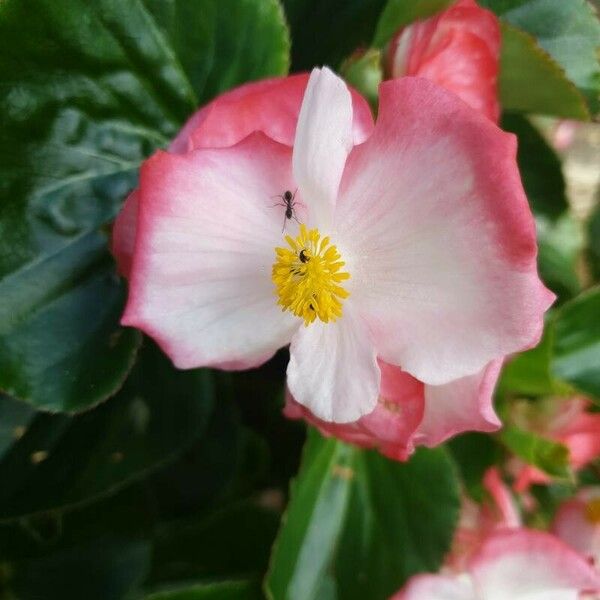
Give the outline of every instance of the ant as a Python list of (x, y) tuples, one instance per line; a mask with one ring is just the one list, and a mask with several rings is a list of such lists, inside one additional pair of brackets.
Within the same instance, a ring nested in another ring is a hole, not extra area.
[(276, 206), (283, 206), (285, 209), (283, 225), (282, 230), (282, 234), (285, 229), (286, 220), (289, 220), (293, 218), (299, 223), (294, 210), (295, 204), (296, 189), (293, 194), (290, 190), (286, 190), (283, 194), (273, 196), (273, 198), (279, 198), (283, 201), (273, 205)]

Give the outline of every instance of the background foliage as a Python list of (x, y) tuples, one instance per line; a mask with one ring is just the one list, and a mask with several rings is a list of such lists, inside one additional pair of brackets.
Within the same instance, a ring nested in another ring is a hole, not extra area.
[[(510, 450), (528, 462), (567, 480), (565, 451), (513, 426), (495, 437), (472, 434), (455, 439), (445, 448), (418, 451), (408, 463), (400, 464), (310, 432), (303, 452), (304, 426), (282, 418), (285, 351), (257, 371), (235, 374), (175, 370), (150, 341), (118, 324), (126, 293), (107, 248), (111, 223), (136, 180), (139, 164), (156, 149), (166, 146), (190, 113), (219, 93), (244, 82), (327, 64), (340, 69), (373, 100), (383, 50), (397, 28), (449, 5), (449, 0), (246, 0), (3, 0), (0, 4), (0, 514), (0, 598), (197, 600), (304, 599), (388, 598), (413, 573), (438, 569), (457, 522), (460, 485), (479, 498), (482, 471)], [(586, 0), (483, 0), (502, 20), (501, 96), (504, 128), (519, 135), (519, 166), (540, 233), (540, 273), (560, 299), (548, 321), (542, 345), (517, 357), (503, 372), (497, 400), (500, 411), (514, 399), (584, 392), (600, 403), (600, 210), (582, 224), (570, 212), (559, 158), (528, 118), (532, 114), (588, 119), (598, 111), (600, 26)], [(358, 48), (373, 49), (362, 64), (344, 60)]]

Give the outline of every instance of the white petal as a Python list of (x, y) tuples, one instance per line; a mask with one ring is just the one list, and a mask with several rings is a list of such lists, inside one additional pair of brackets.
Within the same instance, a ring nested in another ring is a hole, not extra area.
[(292, 338), (287, 376), (288, 386), (296, 401), (305, 406), (316, 416), (323, 420), (341, 423), (354, 421), (371, 412), (377, 404), (380, 382), (380, 372), (371, 340), (365, 324), (353, 314), (346, 301), (343, 316), (334, 323), (324, 323), (318, 320), (306, 327), (301, 327)]
[(339, 185), (347, 156), (353, 145), (353, 135), (352, 130), (353, 114), (351, 94), (345, 83), (328, 69), (313, 69), (304, 97), (296, 131), (293, 156), (293, 173), (310, 216), (310, 225), (318, 227), (327, 232), (330, 228), (332, 212), (335, 205)]
[(407, 77), (383, 83), (380, 92), (380, 110), (375, 130), (366, 142), (354, 148), (348, 159), (335, 212), (335, 239), (351, 276), (347, 286), (358, 309), (368, 319), (380, 357), (426, 383), (437, 385), (480, 371), (489, 361), (536, 344), (543, 328), (543, 314), (554, 298), (537, 276), (535, 227), (515, 161), (515, 140), (452, 95), (424, 80)]
[(289, 313), (283, 313), (277, 305), (271, 275), (275, 246), (281, 245), (282, 206), (275, 207), (272, 196), (291, 186), (291, 150), (256, 132), (232, 148), (197, 150), (184, 155), (159, 153), (147, 161), (142, 169), (139, 193), (139, 218), (129, 297), (123, 323), (140, 328), (155, 339), (178, 367), (219, 366), (226, 368), (247, 368), (262, 363), (279, 348), (289, 342), (299, 321)]
[(403, 590), (389, 600), (480, 600), (478, 596), (476, 595), (471, 582), (467, 575), (452, 576), (440, 575), (430, 575), (425, 574), (415, 576), (411, 579)]
[(553, 536), (543, 532), (523, 529), (501, 531), (488, 538), (473, 560), (470, 571), (483, 598), (487, 600), (575, 600), (581, 591), (600, 591), (600, 575), (588, 564), (584, 558)]

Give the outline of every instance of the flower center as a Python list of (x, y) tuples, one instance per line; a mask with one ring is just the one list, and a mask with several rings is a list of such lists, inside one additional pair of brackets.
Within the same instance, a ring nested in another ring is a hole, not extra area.
[(588, 521), (594, 524), (600, 524), (600, 498), (597, 498), (590, 501), (586, 504), (585, 510), (585, 514)]
[(341, 270), (345, 264), (335, 245), (331, 245), (329, 237), (322, 238), (317, 229), (308, 230), (304, 225), (300, 225), (300, 233), (295, 239), (288, 235), (285, 238), (290, 248), (275, 247), (276, 259), (272, 269), (272, 279), (276, 287), (276, 293), (279, 299), (278, 304), (304, 320), (305, 327), (318, 318), (325, 323), (333, 321), (342, 316), (342, 300), (348, 297), (349, 293), (339, 284), (349, 278), (350, 274)]

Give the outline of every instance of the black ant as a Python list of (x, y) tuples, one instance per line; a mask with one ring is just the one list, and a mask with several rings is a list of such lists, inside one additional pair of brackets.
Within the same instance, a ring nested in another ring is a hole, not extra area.
[(285, 210), (282, 230), (282, 234), (285, 229), (286, 220), (289, 220), (293, 218), (299, 223), (294, 210), (295, 204), (296, 189), (293, 194), (290, 190), (286, 190), (283, 194), (273, 196), (273, 198), (281, 198), (282, 202), (276, 204), (273, 206), (283, 206)]

